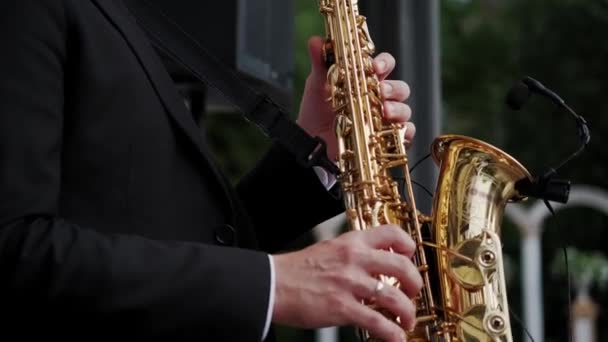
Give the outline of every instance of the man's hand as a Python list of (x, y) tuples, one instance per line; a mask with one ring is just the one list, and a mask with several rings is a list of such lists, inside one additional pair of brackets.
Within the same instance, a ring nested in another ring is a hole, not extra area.
[[(275, 304), (273, 310), (273, 322), (290, 326), (310, 329), (330, 326), (353, 325), (364, 328), (386, 341), (403, 341), (403, 329), (410, 330), (415, 323), (415, 307), (410, 299), (418, 293), (423, 285), (422, 277), (411, 259), (416, 247), (414, 242), (400, 227), (387, 225), (363, 231), (353, 231), (342, 235), (334, 240), (324, 241), (297, 252), (273, 256), (276, 272), (276, 281)], [(365, 305), (360, 301), (374, 299), (378, 305), (401, 318), (401, 327)], [(377, 292), (378, 281), (373, 277), (379, 273), (397, 278), (401, 284), (401, 290), (387, 285)], [(386, 251), (390, 248), (394, 249), (394, 253)]]
[[(297, 122), (305, 130), (312, 136), (319, 136), (324, 139), (327, 144), (328, 157), (335, 161), (337, 153), (337, 144), (333, 126), (335, 116), (332, 110), (331, 104), (326, 100), (331, 96), (327, 82), (327, 69), (322, 58), (322, 51), (323, 41), (321, 37), (312, 37), (309, 42), (309, 51), (312, 67), (311, 72), (307, 79)], [(389, 122), (406, 122), (407, 127), (406, 134), (406, 139), (410, 141), (415, 137), (415, 125), (408, 121), (411, 117), (411, 108), (403, 102), (410, 96), (410, 88), (404, 81), (386, 80), (387, 76), (393, 71), (396, 61), (389, 53), (381, 53), (374, 60), (374, 68), (380, 80), (381, 95), (384, 101), (384, 117)]]

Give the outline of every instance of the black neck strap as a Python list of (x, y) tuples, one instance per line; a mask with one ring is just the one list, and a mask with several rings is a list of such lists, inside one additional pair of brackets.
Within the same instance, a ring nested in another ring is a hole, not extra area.
[(262, 130), (265, 135), (275, 140), (294, 156), (299, 164), (305, 167), (319, 166), (336, 175), (339, 174), (339, 169), (327, 156), (325, 142), (320, 138), (311, 136), (288, 117), (287, 111), (274, 102), (267, 95), (259, 93), (251, 88), (233, 71), (221, 63), (158, 9), (143, 0), (124, 1), (140, 26), (147, 34), (152, 44), (168, 57), (189, 71), (195, 78), (209, 86), (215, 88), (230, 102), (235, 105), (248, 121), (253, 123)]

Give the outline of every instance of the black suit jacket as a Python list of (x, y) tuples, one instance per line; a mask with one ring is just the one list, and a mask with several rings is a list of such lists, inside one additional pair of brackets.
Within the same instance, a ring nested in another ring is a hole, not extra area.
[(198, 128), (160, 59), (119, 0), (3, 0), (0, 6), (0, 240), (0, 332), (14, 331), (24, 338), (33, 333), (62, 338), (97, 339), (112, 337), (164, 337), (170, 340), (258, 341), (262, 334), (269, 295), (269, 264), (266, 252), (276, 252), (287, 242), (318, 223), (338, 213), (343, 206), (324, 190), (312, 170), (299, 167), (280, 147), (274, 145), (258, 166), (235, 187), (228, 183), (212, 160)]

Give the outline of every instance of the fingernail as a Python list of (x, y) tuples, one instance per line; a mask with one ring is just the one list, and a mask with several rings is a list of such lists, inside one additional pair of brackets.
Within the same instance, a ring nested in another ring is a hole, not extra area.
[(392, 117), (395, 109), (395, 105), (393, 103), (386, 101), (388, 102), (385, 102), (386, 116), (388, 117)]
[(390, 95), (391, 94), (393, 90), (393, 86), (388, 83), (382, 83), (381, 88), (382, 86), (382, 92), (385, 97)]
[(379, 71), (382, 72), (384, 72), (386, 69), (387, 64), (386, 62), (381, 60), (377, 63)]

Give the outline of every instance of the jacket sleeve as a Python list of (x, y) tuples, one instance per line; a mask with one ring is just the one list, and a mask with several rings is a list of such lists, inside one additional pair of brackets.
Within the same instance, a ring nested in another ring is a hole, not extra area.
[(318, 224), (339, 214), (344, 211), (343, 202), (336, 192), (338, 185), (328, 191), (312, 168), (303, 167), (296, 162), (293, 156), (277, 143), (274, 143), (264, 157), (253, 170), (244, 177), (237, 186), (238, 193), (254, 223), (260, 243), (263, 249), (272, 253), (277, 252), (300, 235), (313, 228)]
[[(45, 321), (70, 322), (86, 322), (88, 328), (101, 332), (113, 324), (124, 330), (124, 336), (184, 336), (236, 341), (257, 341), (261, 339), (268, 307), (270, 271), (268, 257), (265, 253), (191, 243), (154, 241), (135, 236), (106, 235), (70, 222), (59, 216), (58, 200), (61, 190), (61, 158), (63, 126), (64, 84), (66, 63), (77, 63), (69, 59), (66, 44), (70, 35), (66, 17), (66, 1), (52, 0), (5, 0), (0, 5), (0, 37), (3, 47), (0, 59), (0, 191), (0, 308), (5, 324), (32, 324), (35, 317)], [(74, 319), (84, 315), (85, 319)]]

